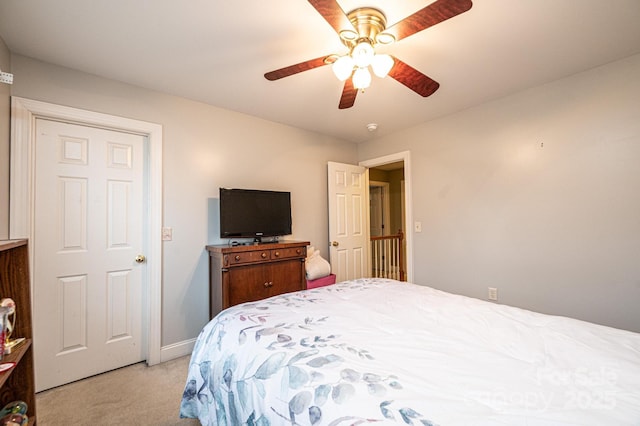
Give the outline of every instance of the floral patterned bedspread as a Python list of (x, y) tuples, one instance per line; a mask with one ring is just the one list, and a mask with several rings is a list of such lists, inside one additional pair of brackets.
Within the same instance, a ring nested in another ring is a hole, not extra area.
[(560, 424), (640, 424), (640, 335), (561, 317), (550, 316), (437, 291), (432, 288), (383, 279), (361, 279), (240, 305), (225, 310), (204, 327), (195, 345), (180, 409), (180, 417), (199, 418), (203, 425), (358, 425), (363, 423), (425, 425)]

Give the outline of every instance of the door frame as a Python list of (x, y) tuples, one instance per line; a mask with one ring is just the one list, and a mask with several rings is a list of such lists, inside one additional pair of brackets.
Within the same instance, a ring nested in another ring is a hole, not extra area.
[(367, 168), (372, 168), (399, 161), (403, 161), (404, 165), (405, 195), (405, 226), (406, 250), (407, 282), (413, 282), (414, 272), (413, 263), (413, 230), (412, 226), (413, 222), (412, 207), (412, 180), (410, 156), (410, 151), (404, 151), (384, 156), (361, 161), (358, 164)]
[[(38, 118), (62, 121), (87, 126), (93, 126), (116, 131), (138, 134), (146, 137), (144, 153), (145, 175), (145, 204), (147, 213), (143, 234), (143, 242), (147, 256), (143, 313), (144, 344), (146, 345), (146, 361), (149, 366), (161, 362), (161, 292), (162, 246), (161, 234), (162, 220), (162, 125), (136, 120), (13, 96), (11, 100), (11, 137), (9, 235), (11, 239), (27, 238), (34, 242), (34, 214), (35, 132), (35, 123)], [(34, 270), (34, 243), (29, 243), (30, 270)], [(34, 294), (33, 274), (31, 276), (31, 294)]]

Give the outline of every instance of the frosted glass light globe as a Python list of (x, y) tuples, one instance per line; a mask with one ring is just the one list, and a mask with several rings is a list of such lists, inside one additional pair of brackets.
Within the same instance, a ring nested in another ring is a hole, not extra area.
[(354, 62), (352, 58), (348, 56), (343, 56), (337, 59), (332, 65), (332, 69), (337, 78), (341, 81), (348, 79), (351, 75), (353, 71), (354, 66)]
[(373, 59), (371, 66), (375, 75), (380, 78), (384, 78), (389, 72), (393, 66), (394, 62), (393, 58), (389, 55), (385, 54), (376, 54)]
[(353, 84), (355, 88), (361, 90), (365, 89), (369, 87), (371, 82), (371, 75), (367, 68), (357, 68), (353, 75)]
[(371, 44), (367, 41), (360, 41), (352, 50), (351, 55), (353, 59), (356, 66), (362, 68), (369, 66), (374, 56), (374, 50)]

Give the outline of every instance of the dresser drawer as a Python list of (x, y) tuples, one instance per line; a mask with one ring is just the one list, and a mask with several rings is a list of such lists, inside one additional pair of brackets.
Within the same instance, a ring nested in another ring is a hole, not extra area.
[(271, 260), (279, 259), (283, 259), (299, 257), (306, 257), (306, 247), (298, 247), (294, 248), (272, 249), (271, 252)]
[(225, 255), (225, 265), (228, 266), (251, 263), (262, 262), (271, 259), (271, 250), (259, 250), (255, 251), (252, 251), (233, 253)]

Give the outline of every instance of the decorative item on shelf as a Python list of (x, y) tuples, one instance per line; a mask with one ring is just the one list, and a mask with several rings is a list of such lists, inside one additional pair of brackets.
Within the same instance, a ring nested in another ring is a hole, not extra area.
[(5, 405), (3, 409), (0, 412), (0, 426), (23, 426), (28, 425), (28, 418), (26, 414), (28, 409), (27, 404), (23, 401), (14, 401)]
[(10, 309), (6, 307), (0, 307), (0, 360), (2, 359), (5, 353), (5, 347), (6, 335), (8, 316)]
[(6, 363), (1, 363), (0, 366), (0, 373), (2, 373), (9, 370), (13, 368), (17, 365), (16, 362), (8, 362)]
[(0, 419), (0, 426), (24, 426), (28, 425), (28, 419), (27, 415), (21, 414), (8, 414)]
[[(16, 305), (13, 299), (9, 298), (4, 298), (0, 300), (0, 309), (5, 308), (7, 309), (6, 315), (4, 314), (2, 319), (4, 335), (4, 347), (3, 354), (9, 354), (20, 344), (26, 339), (22, 338), (12, 338), (12, 334), (15, 328), (16, 316)], [(3, 311), (0, 311), (1, 316)]]

